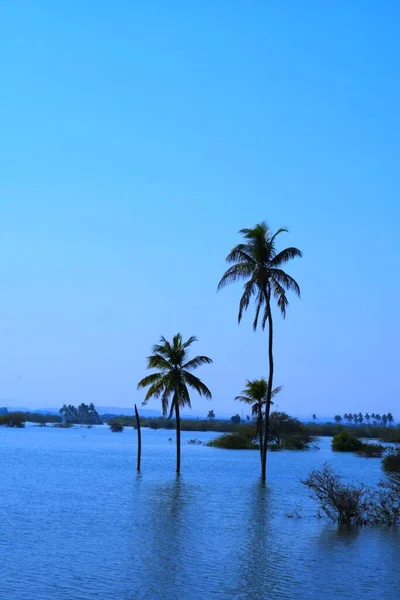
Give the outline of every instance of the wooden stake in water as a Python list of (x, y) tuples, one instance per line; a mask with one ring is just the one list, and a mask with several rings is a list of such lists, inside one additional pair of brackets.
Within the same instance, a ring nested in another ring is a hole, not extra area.
[(140, 422), (139, 415), (136, 404), (135, 405), (135, 410), (137, 429), (138, 448), (137, 457), (137, 472), (140, 472), (141, 460), (141, 435)]

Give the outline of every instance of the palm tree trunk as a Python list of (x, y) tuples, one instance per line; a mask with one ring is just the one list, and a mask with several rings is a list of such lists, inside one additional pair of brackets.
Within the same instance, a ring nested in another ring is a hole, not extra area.
[(265, 414), (264, 442), (263, 447), (263, 452), (261, 470), (261, 477), (262, 481), (266, 481), (266, 472), (267, 450), (269, 435), (269, 429), (270, 411), (272, 394), (273, 378), (274, 365), (273, 356), (273, 325), (269, 294), (267, 297), (268, 325), (269, 331), (268, 342), (269, 364), (269, 373), (267, 391), (267, 398)]
[(135, 404), (134, 408), (135, 408), (136, 421), (137, 425), (137, 439), (138, 443), (137, 460), (137, 472), (140, 472), (141, 462), (141, 432), (139, 415), (136, 404)]
[(259, 441), (260, 447), (260, 459), (262, 465), (263, 453), (263, 431), (262, 408), (260, 403), (258, 418)]
[(181, 445), (181, 436), (180, 423), (179, 402), (177, 398), (175, 401), (176, 427), (176, 447), (177, 451), (176, 458), (176, 472), (178, 476), (180, 473)]

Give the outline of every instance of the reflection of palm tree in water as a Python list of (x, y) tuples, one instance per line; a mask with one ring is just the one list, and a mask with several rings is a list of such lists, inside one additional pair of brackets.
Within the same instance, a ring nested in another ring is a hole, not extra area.
[(195, 522), (190, 525), (186, 508), (190, 502), (191, 497), (190, 488), (179, 477), (168, 483), (157, 486), (148, 500), (150, 524), (148, 528), (151, 533), (146, 539), (149, 546), (147, 554), (151, 559), (151, 572), (155, 574), (150, 584), (152, 591), (151, 598), (159, 598), (163, 591), (176, 589), (177, 595), (168, 595), (162, 597), (174, 599), (180, 597), (178, 591), (181, 590), (182, 598), (186, 597), (182, 590), (183, 583), (180, 578), (185, 574), (181, 564), (182, 554), (182, 546), (189, 547), (195, 544), (195, 539), (190, 539), (190, 532), (195, 533)]
[(272, 516), (271, 512), (272, 500), (272, 492), (262, 481), (258, 481), (247, 489), (246, 505), (248, 506), (247, 517), (242, 526), (245, 533), (240, 540), (241, 545), (236, 555), (237, 564), (231, 571), (241, 574), (231, 591), (233, 597), (248, 600), (280, 597), (278, 587), (282, 573), (281, 568), (277, 568), (281, 560), (276, 547), (276, 530), (272, 530), (270, 523)]

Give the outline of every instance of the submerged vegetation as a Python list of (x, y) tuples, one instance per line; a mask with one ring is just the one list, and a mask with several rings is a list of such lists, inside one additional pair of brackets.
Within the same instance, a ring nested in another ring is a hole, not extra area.
[(390, 448), (387, 453), (382, 462), (382, 466), (385, 472), (400, 474), (400, 448), (399, 447), (395, 448)]
[(42, 425), (46, 423), (60, 423), (62, 418), (58, 415), (52, 414), (35, 413), (18, 411), (9, 412), (7, 411), (0, 414), (0, 426), (15, 427), (24, 427), (25, 423), (28, 422), (36, 423)]
[(334, 436), (332, 443), (332, 450), (336, 451), (345, 452), (356, 452), (361, 450), (364, 444), (357, 437), (346, 431), (342, 431)]
[(344, 483), (341, 476), (325, 463), (321, 469), (313, 470), (302, 483), (310, 490), (311, 497), (319, 502), (319, 516), (325, 516), (331, 521), (343, 525), (356, 525), (379, 524), (394, 525), (400, 523), (400, 476), (392, 475), (380, 481), (377, 489), (367, 487), (363, 484)]
[(10, 413), (0, 415), (0, 426), (13, 427), (21, 428), (25, 426), (26, 418), (25, 413), (19, 412), (8, 412)]
[(255, 437), (254, 433), (248, 432), (235, 432), (231, 433), (226, 433), (208, 442), (206, 445), (212, 447), (227, 449), (248, 450), (258, 449), (260, 448), (259, 444), (255, 441)]
[[(308, 433), (304, 425), (299, 420), (289, 416), (287, 413), (275, 411), (270, 416), (270, 427), (268, 441), (268, 448), (272, 450), (304, 450), (315, 446), (315, 438)], [(230, 449), (260, 449), (259, 432), (259, 426), (257, 420), (255, 424), (243, 425), (240, 431), (230, 433), (226, 433), (211, 441), (207, 445), (209, 446)], [(265, 443), (264, 437), (262, 442)]]
[(118, 423), (114, 423), (110, 425), (110, 430), (113, 432), (122, 432), (124, 428), (123, 425), (122, 425)]
[(385, 447), (381, 444), (373, 443), (363, 443), (362, 448), (357, 451), (357, 455), (362, 457), (371, 458), (381, 458), (385, 451)]

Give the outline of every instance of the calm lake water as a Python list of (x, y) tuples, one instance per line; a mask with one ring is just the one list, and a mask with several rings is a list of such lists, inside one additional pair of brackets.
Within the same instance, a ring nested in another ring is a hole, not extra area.
[[(2, 528), (0, 538), (0, 598), (6, 600), (177, 600), (237, 599), (241, 600), (286, 599), (398, 599), (400, 595), (400, 532), (384, 528), (339, 529), (315, 518), (317, 508), (300, 482), (312, 469), (328, 460), (348, 478), (373, 483), (381, 477), (380, 460), (330, 453), (330, 439), (320, 439), (320, 451), (270, 453), (269, 458), (269, 480), (266, 488), (258, 480), (258, 451), (228, 451), (186, 444), (194, 436), (206, 442), (216, 434), (183, 432), (182, 457), (182, 477), (175, 479), (175, 445), (167, 440), (174, 432), (143, 430), (143, 474), (137, 477), (135, 470), (136, 432), (126, 428), (123, 433), (111, 433), (107, 427), (63, 429), (29, 427), (20, 430), (0, 428)], [(295, 509), (302, 518), (288, 518)]]

